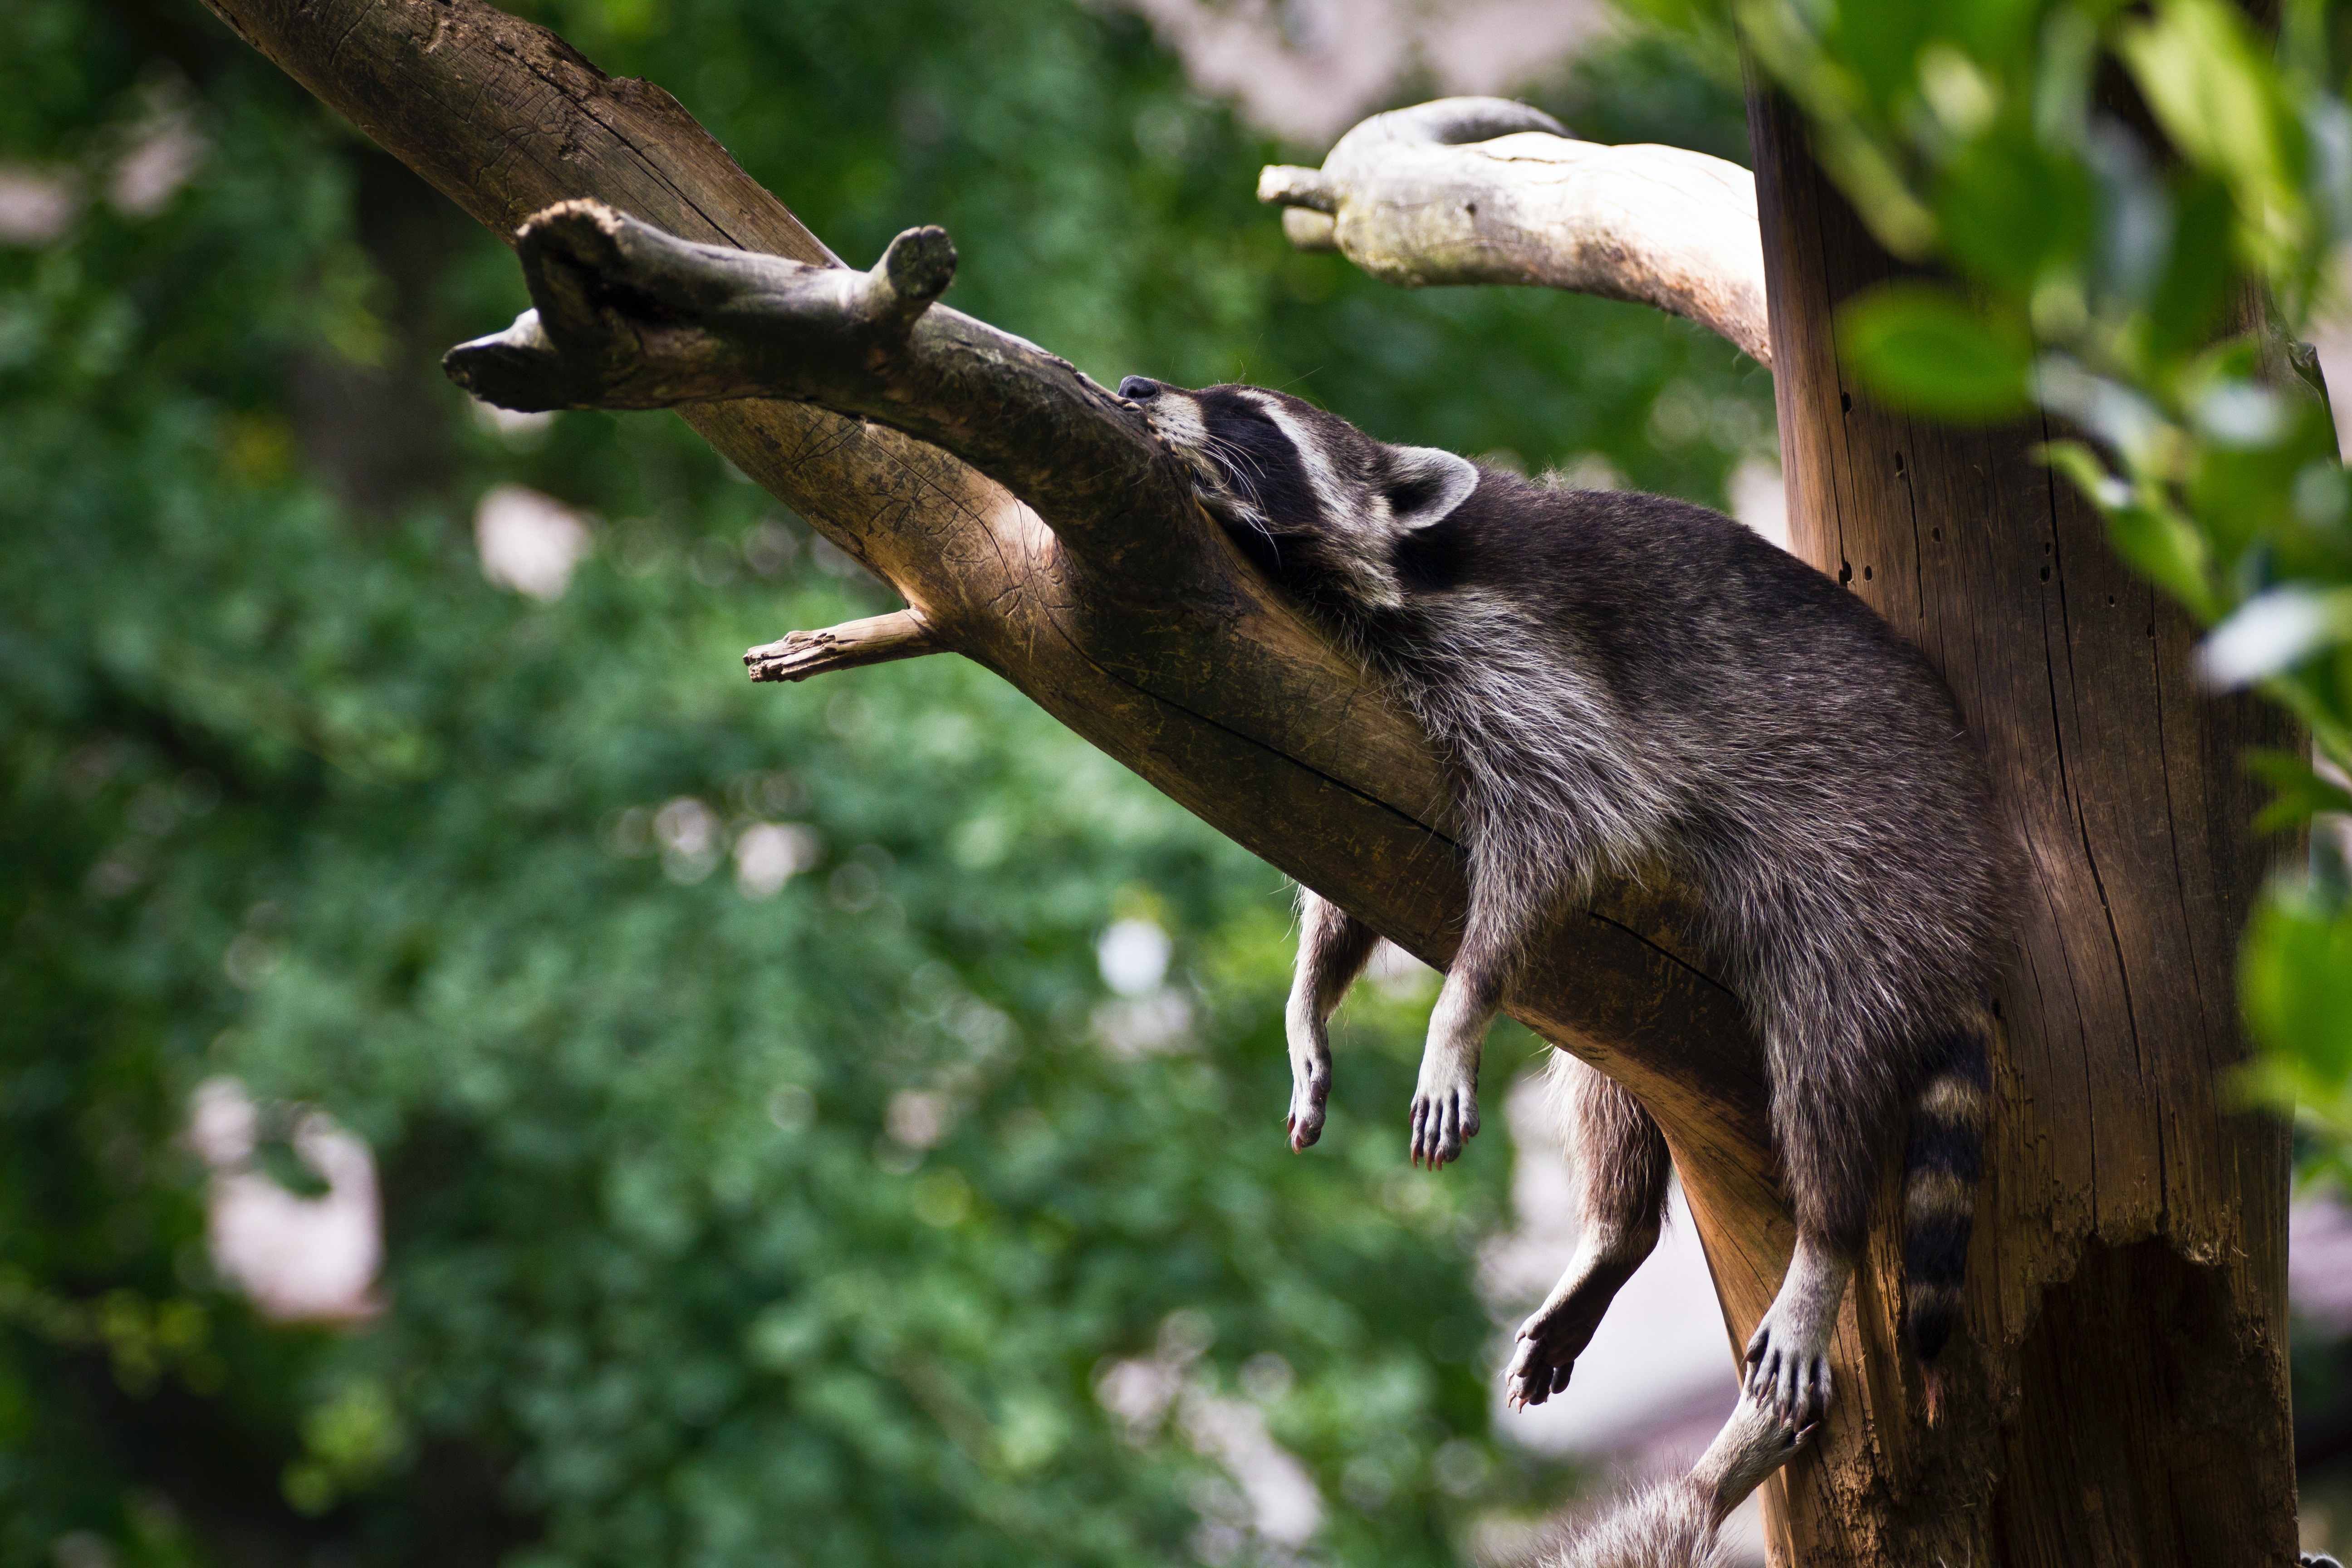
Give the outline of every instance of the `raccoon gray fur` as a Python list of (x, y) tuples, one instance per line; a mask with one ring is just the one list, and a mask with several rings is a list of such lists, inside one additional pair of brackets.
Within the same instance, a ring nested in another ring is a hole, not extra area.
[[(1197, 496), (1247, 555), (1416, 713), (1443, 752), (1462, 810), (1470, 882), (1466, 926), (1434, 1010), (1410, 1119), (1413, 1159), (1443, 1166), (1479, 1128), (1475, 1088), (1481, 1042), (1535, 931), (1601, 878), (1662, 868), (1697, 894), (1706, 944), (1738, 989), (1765, 1048), (1774, 1136), (1800, 1227), (1796, 1261), (1747, 1351), (1749, 1384), (1801, 1423), (1816, 1418), (1830, 1396), (1827, 1342), (1869, 1222), (1874, 1177), (1906, 1114), (1907, 1321), (1916, 1353), (1930, 1364), (1957, 1321), (1988, 1100), (1988, 1003), (2006, 921), (2010, 870), (1984, 769), (1943, 686), (1922, 658), (1855, 597), (1728, 518), (1666, 497), (1547, 488), (1433, 448), (1385, 445), (1294, 396), (1240, 384), (1189, 391), (1130, 376), (1119, 392), (1192, 470)], [(1559, 1290), (1522, 1330), (1509, 1394), (1531, 1405), (1560, 1390), (1614, 1291), (1655, 1243), (1669, 1166), (1662, 1138), (1640, 1105), (1601, 1074), (1565, 1068), (1586, 1240)], [(1377, 942), (1360, 921), (1302, 890), (1303, 937), (1289, 1014), (1294, 1147), (1318, 1137), (1330, 1079), (1326, 1021)]]
[(1794, 1426), (1748, 1394), (1707, 1450), (1685, 1476), (1640, 1486), (1599, 1519), (1573, 1530), (1541, 1555), (1541, 1568), (1734, 1568), (1735, 1560), (1718, 1538), (1721, 1523), (1743, 1500), (1808, 1442), (1814, 1428)]

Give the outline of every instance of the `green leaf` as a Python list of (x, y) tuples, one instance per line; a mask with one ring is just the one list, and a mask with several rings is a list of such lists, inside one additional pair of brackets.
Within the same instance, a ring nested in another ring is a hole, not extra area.
[(2200, 664), (2206, 680), (2223, 689), (2234, 689), (2281, 673), (2313, 656), (2352, 640), (2352, 586), (2323, 589), (2298, 581), (2273, 587), (2240, 606), (2209, 636), (2199, 650)]
[(2168, 505), (2148, 504), (2139, 493), (2112, 474), (2091, 449), (2080, 442), (2059, 441), (2042, 447), (2042, 458), (2072, 479), (2106, 519), (2111, 542), (2128, 564), (2191, 610), (2202, 621), (2210, 622), (2217, 614), (2209, 550), (2204, 538), (2190, 521)]
[(2178, 193), (2170, 250), (2141, 322), (2149, 358), (2159, 361), (2189, 352), (2208, 339), (2220, 315), (2229, 283), (2233, 211), (2228, 189), (2213, 178), (2191, 178)]
[(2326, 1110), (2332, 1103), (2339, 1110), (2352, 1088), (2352, 907), (2328, 903), (2304, 889), (2281, 888), (2268, 895), (2251, 925), (2241, 956), (2241, 993), (2247, 1023), (2263, 1054), (2266, 1074), (2274, 1084), (2291, 1089), (2298, 1100)]
[(2275, 73), (2267, 68), (2233, 9), (2214, 0), (2168, 0), (2154, 22), (2124, 27), (2116, 44), (2150, 110), (2175, 147), (2199, 166), (2230, 177), (2242, 187), (2263, 191), (2284, 184), (2290, 152), (2282, 132), (2285, 109)]
[(1937, 24), (1935, 8), (1927, 5), (1888, 5), (1866, 1), (1839, 6), (1825, 41), (1833, 54), (1854, 73), (1880, 106), (1891, 106), (1913, 83), (1914, 71), (1920, 51)]
[(1843, 306), (1839, 314), (1838, 333), (1843, 357), (1873, 394), (1893, 405), (1954, 421), (1990, 422), (2020, 414), (2026, 409), (2031, 342), (2014, 321), (1975, 309), (1953, 290), (1913, 282), (1885, 285)]
[(2094, 201), (2089, 176), (2078, 161), (2044, 149), (2021, 126), (2010, 125), (1978, 139), (1953, 163), (1938, 193), (1938, 216), (1953, 258), (1979, 277), (2014, 290), (2029, 289), (2052, 261), (2077, 255), (2088, 242)]
[(2316, 773), (2306, 758), (2278, 751), (2252, 750), (2242, 757), (2243, 766), (2279, 792), (2277, 796), (2253, 819), (2256, 833), (2267, 835), (2306, 822), (2320, 813), (2352, 813), (2352, 792)]

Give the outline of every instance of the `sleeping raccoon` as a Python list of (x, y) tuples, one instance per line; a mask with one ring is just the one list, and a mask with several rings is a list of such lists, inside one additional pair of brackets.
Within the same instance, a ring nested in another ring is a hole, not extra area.
[[(1462, 808), (1470, 878), (1467, 923), (1433, 1016), (1410, 1118), (1412, 1158), (1442, 1167), (1479, 1128), (1475, 1087), (1483, 1038), (1535, 931), (1600, 878), (1663, 867), (1698, 895), (1706, 942), (1738, 988), (1765, 1048), (1774, 1136), (1800, 1226), (1794, 1263), (1746, 1352), (1748, 1385), (1800, 1427), (1818, 1419), (1831, 1397), (1828, 1342), (1869, 1221), (1875, 1173), (1906, 1112), (1907, 1323), (1915, 1353), (1931, 1369), (1958, 1317), (1988, 1100), (1988, 1001), (2005, 923), (2007, 860), (1985, 773), (1946, 690), (1923, 658), (1855, 597), (1727, 517), (1664, 497), (1549, 489), (1432, 448), (1384, 445), (1293, 396), (1238, 384), (1188, 391), (1129, 376), (1118, 392), (1192, 468), (1198, 499), (1260, 568), (1418, 715), (1444, 754)], [(1670, 1166), (1659, 1129), (1636, 1101), (1606, 1077), (1559, 1052), (1583, 1239), (1567, 1276), (1519, 1333), (1509, 1396), (1533, 1405), (1561, 1390), (1612, 1295), (1656, 1242)], [(1295, 1083), (1288, 1121), (1294, 1148), (1318, 1137), (1331, 1074), (1325, 1023), (1378, 941), (1369, 927), (1302, 889), (1303, 932), (1286, 1023)]]

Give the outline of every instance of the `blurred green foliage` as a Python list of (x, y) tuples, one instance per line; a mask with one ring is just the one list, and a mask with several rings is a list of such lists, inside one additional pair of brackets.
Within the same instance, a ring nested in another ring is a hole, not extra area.
[[(1258, 1411), (1321, 1491), (1318, 1560), (1448, 1563), (1473, 1510), (1547, 1502), (1563, 1477), (1489, 1435), (1496, 1328), (1472, 1287), (1472, 1254), (1502, 1223), (1509, 1151), (1501, 1124), (1441, 1180), (1405, 1168), (1402, 1121), (1428, 991), (1353, 1002), (1329, 1132), (1307, 1159), (1282, 1147), (1287, 889), (977, 668), (941, 658), (776, 690), (742, 681), (741, 647), (887, 602), (669, 416), (564, 416), (542, 430), (485, 424), (433, 368), (442, 346), (507, 320), (521, 298), (509, 255), (182, 0), (8, 0), (0, 10), (0, 165), (68, 199), (56, 230), (0, 244), (0, 1563), (1144, 1563), (1270, 1556), (1232, 1479), (1167, 1415), (1107, 1410), (1102, 1380), (1124, 1361)], [(843, 255), (862, 262), (907, 224), (946, 223), (964, 256), (954, 303), (1069, 354), (1090, 373), (1289, 384), (1385, 436), (1554, 464), (1598, 454), (1643, 486), (1717, 501), (1729, 463), (1771, 444), (1768, 378), (1696, 328), (1634, 307), (1528, 291), (1394, 293), (1286, 247), (1250, 186), (1274, 148), (1191, 92), (1139, 22), (1055, 0), (960, 7), (935, 0), (564, 0), (532, 9), (606, 68), (667, 84)], [(322, 1106), (374, 1149), (388, 1210), (382, 1315), (350, 1331), (269, 1327), (215, 1277), (204, 1238), (204, 1173), (182, 1135), (194, 1087), (224, 1073), (250, 1085), (283, 1152), (293, 1107)], [(1588, 62), (1547, 100), (1589, 134), (1742, 150), (1737, 91), (1639, 39)], [(496, 483), (528, 485), (593, 517), (593, 550), (551, 604), (485, 582), (468, 520)], [(1107, 989), (1095, 944), (1121, 918), (1171, 933), (1167, 989), (1134, 999)], [(729, 847), (764, 825), (814, 858), (770, 897), (739, 879)], [(1497, 1083), (1533, 1051), (1524, 1035), (1496, 1039)]]
[[(2200, 652), (2203, 675), (2218, 689), (2254, 685), (2308, 723), (2324, 763), (2352, 769), (2352, 501), (2325, 391), (2303, 338), (2317, 312), (2347, 308), (2343, 261), (2352, 239), (2352, 8), (2330, 0), (2284, 0), (2267, 34), (2228, 0), (1964, 0), (1931, 6), (1872, 0), (1730, 0), (1722, 8), (1812, 124), (1822, 162), (1889, 250), (1943, 266), (1947, 281), (1890, 283), (1847, 304), (1840, 343), (1854, 371), (1888, 402), (1948, 419), (2001, 419), (2038, 406), (2081, 434), (2050, 445), (2048, 458), (2101, 510), (2118, 553), (2213, 629)], [(2322, 819), (2310, 873), (2275, 887), (2251, 926), (2242, 957), (2242, 1005), (2261, 1053), (2244, 1084), (2265, 1100), (2300, 1108), (2315, 1163), (2352, 1177), (2352, 893), (2340, 825)], [(2352, 801), (2304, 757), (2252, 760), (2281, 794), (2263, 828), (2298, 827)]]

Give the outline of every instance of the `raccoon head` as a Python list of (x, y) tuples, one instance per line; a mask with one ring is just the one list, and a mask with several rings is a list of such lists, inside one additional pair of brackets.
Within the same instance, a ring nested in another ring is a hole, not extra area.
[(1282, 393), (1236, 384), (1190, 391), (1130, 375), (1119, 384), (1119, 395), (1139, 408), (1154, 435), (1188, 462), (1201, 503), (1276, 581), (1313, 601), (1388, 609), (1403, 602), (1397, 555), (1411, 535), (1444, 519), (1479, 483), (1479, 470), (1466, 459), (1439, 449), (1380, 443), (1333, 415)]

